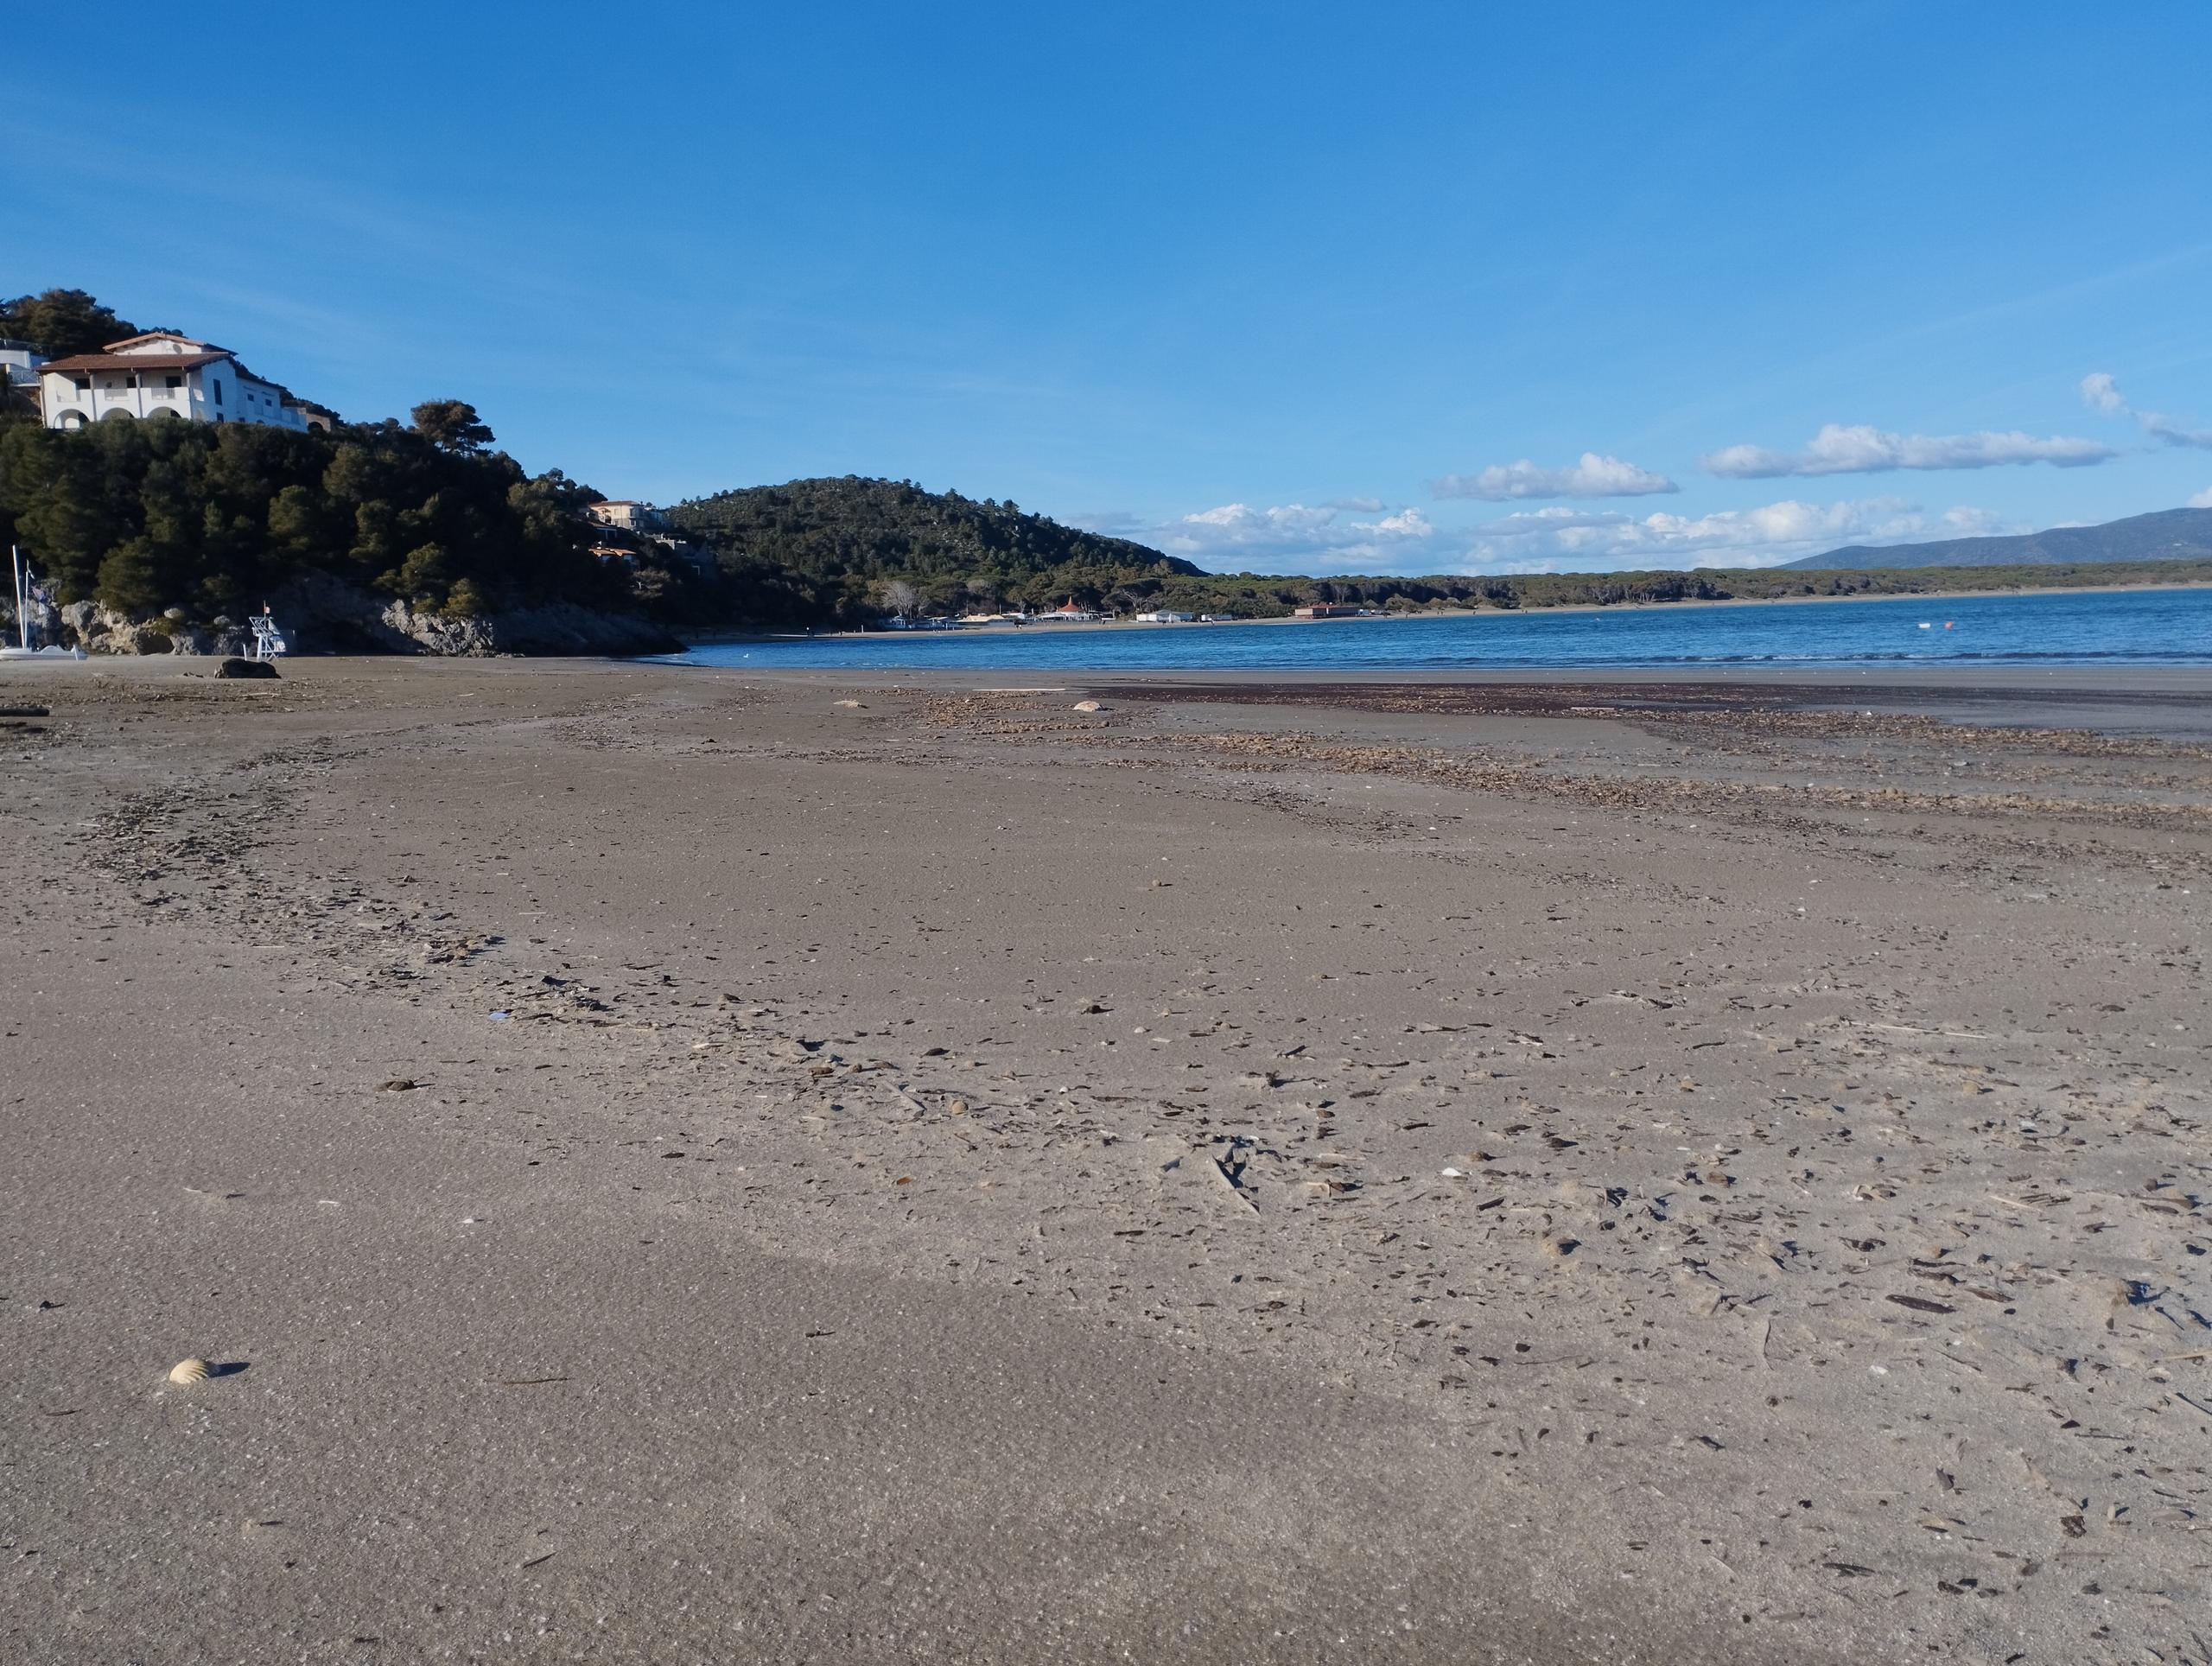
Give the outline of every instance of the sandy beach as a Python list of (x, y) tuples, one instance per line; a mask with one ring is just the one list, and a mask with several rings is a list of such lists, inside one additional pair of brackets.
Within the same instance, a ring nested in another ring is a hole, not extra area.
[(2212, 671), (1332, 678), (762, 673), (589, 662), (302, 659), (261, 684), (168, 657), (0, 672), (0, 740), (11, 868), (4, 957), (6, 1454), (0, 1486), (10, 1660), (2172, 1662), (2212, 1659), (2212, 1168), (2202, 989), (2212, 855)]

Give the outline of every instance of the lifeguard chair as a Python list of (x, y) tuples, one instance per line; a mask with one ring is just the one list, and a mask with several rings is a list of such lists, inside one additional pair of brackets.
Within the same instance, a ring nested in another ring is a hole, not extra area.
[(252, 658), (257, 660), (270, 659), (284, 655), (289, 652), (287, 642), (276, 623), (265, 601), (263, 613), (250, 616), (248, 622), (254, 633)]

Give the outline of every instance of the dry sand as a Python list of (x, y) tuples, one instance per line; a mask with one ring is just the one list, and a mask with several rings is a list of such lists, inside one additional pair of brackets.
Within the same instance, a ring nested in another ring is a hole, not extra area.
[[(2202, 979), (2212, 854), (2212, 675), (1787, 680), (1541, 677), (1406, 685), (1160, 681), (978, 695), (986, 677), (862, 681), (584, 664), (319, 661), (257, 684), (152, 662), (8, 669), (0, 696), (53, 709), (0, 728), (10, 871), (0, 1095), (6, 1103), (2, 1647), (8, 1660), (2203, 1661), (2211, 1656), (2212, 1183)], [(221, 1368), (198, 1385), (164, 1380), (190, 1354)]]

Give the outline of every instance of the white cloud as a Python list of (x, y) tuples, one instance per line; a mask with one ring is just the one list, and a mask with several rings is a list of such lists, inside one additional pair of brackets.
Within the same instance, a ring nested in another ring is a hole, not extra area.
[(1189, 514), (1182, 518), (1183, 525), (1205, 531), (1192, 534), (1213, 540), (1247, 544), (1311, 533), (1334, 523), (1338, 512), (1326, 507), (1310, 508), (1298, 503), (1257, 511), (1240, 501)]
[[(1432, 570), (1433, 561), (1448, 558), (1439, 547), (1444, 537), (1416, 506), (1369, 519), (1350, 518), (1339, 506), (1295, 504), (1257, 509), (1241, 501), (1191, 513), (1138, 535), (1170, 554), (1194, 561), (1203, 567), (1274, 570), (1389, 571)], [(1353, 499), (1382, 508), (1377, 499)]]
[(1941, 518), (1941, 531), (1943, 536), (1952, 537), (1995, 536), (2018, 529), (1994, 512), (1984, 509), (1960, 506), (1945, 511)]
[(1436, 531), (1419, 508), (1410, 507), (1386, 517), (1374, 524), (1374, 531), (1379, 537), (1432, 537)]
[(2188, 506), (2204, 508), (2212, 508), (2212, 487), (2209, 487), (2188, 499)]
[(2084, 378), (2080, 386), (2082, 398), (2087, 405), (2105, 414), (2131, 416), (2145, 435), (2170, 445), (2212, 450), (2212, 429), (2190, 427), (2186, 423), (2158, 412), (2136, 410), (2122, 395), (2113, 375), (2097, 372)]
[(2158, 413), (2138, 413), (2138, 420), (2146, 433), (2171, 445), (2212, 450), (2212, 429), (2190, 428)]
[(2126, 414), (2128, 409), (2126, 403), (2119, 391), (2114, 378), (2107, 372), (2095, 372), (2085, 377), (2079, 386), (2083, 403), (2089, 408), (2108, 415)]
[(1804, 450), (1788, 454), (1747, 444), (1728, 447), (1701, 460), (1707, 473), (1733, 478), (1769, 478), (1911, 470), (1961, 469), (2045, 462), (2059, 467), (2079, 467), (2103, 462), (2116, 455), (2112, 448), (2091, 440), (2063, 436), (2038, 438), (2022, 432), (1981, 432), (1948, 436), (1900, 435), (1865, 425), (1830, 424), (1824, 425)]
[(1439, 497), (1499, 501), (1548, 498), (1594, 498), (1670, 493), (1681, 489), (1671, 479), (1609, 455), (1585, 452), (1576, 465), (1563, 468), (1542, 468), (1525, 458), (1509, 464), (1489, 466), (1473, 475), (1452, 475), (1431, 482), (1431, 490)]

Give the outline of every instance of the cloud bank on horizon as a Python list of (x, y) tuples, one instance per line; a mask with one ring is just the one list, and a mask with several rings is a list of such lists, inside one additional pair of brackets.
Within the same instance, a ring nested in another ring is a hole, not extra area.
[(1986, 509), (1961, 506), (1931, 513), (1910, 499), (1885, 497), (1818, 505), (1793, 499), (1694, 516), (1656, 512), (1642, 517), (1618, 511), (1554, 506), (1516, 512), (1467, 527), (1439, 527), (1415, 506), (1368, 519), (1334, 506), (1228, 504), (1151, 525), (1128, 517), (1096, 517), (1086, 522), (1094, 530), (1132, 537), (1214, 571), (1288, 570), (1364, 574), (1526, 573), (1634, 568), (1680, 569), (1702, 565), (1764, 567), (1855, 542), (1899, 543), (2019, 530)]
[[(1694, 514), (1656, 512), (1640, 515), (1602, 506), (1602, 500), (1682, 492), (1667, 474), (1594, 448), (1565, 467), (1546, 467), (1526, 457), (1427, 481), (1433, 499), (1505, 504), (1567, 499), (1467, 524), (1439, 524), (1421, 508), (1370, 495), (1261, 506), (1237, 500), (1159, 521), (1119, 514), (1086, 518), (1092, 529), (1134, 537), (1215, 570), (1394, 574), (1497, 573), (1773, 565), (1853, 544), (1881, 545), (2029, 531), (2038, 523), (1963, 503), (1936, 510), (1894, 494), (1817, 503), (1794, 498)], [(1702, 472), (1719, 481), (2036, 467), (2072, 471), (2120, 458), (2121, 449), (2093, 437), (1988, 429), (1937, 435), (1892, 431), (1868, 424), (1826, 423), (1802, 448), (1789, 452), (1747, 443), (1728, 446), (1698, 459)], [(2100, 415), (2129, 419), (2155, 446), (2212, 450), (2212, 429), (2131, 404), (2111, 373), (2094, 372), (2078, 384), (2082, 404)], [(2189, 498), (2190, 506), (2212, 507), (2212, 487)]]

